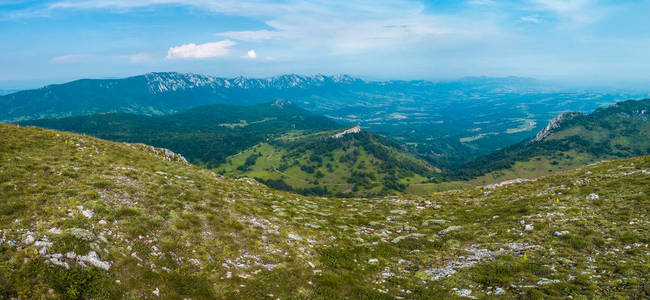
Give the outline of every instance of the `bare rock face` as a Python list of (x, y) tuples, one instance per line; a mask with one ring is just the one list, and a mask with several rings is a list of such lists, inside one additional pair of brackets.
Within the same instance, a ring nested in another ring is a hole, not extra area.
[(538, 142), (550, 135), (553, 130), (559, 128), (562, 122), (573, 119), (578, 116), (583, 114), (580, 112), (566, 112), (559, 115), (550, 121), (545, 128), (538, 132), (532, 142)]
[(344, 135), (357, 133), (361, 132), (361, 128), (358, 125), (343, 131), (331, 136), (331, 138), (338, 139), (343, 137)]

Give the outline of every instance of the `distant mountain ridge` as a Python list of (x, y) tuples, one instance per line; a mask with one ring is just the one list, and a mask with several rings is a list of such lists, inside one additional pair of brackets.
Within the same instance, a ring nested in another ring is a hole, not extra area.
[(249, 106), (237, 106), (218, 104), (198, 107), (174, 114), (162, 116), (147, 116), (119, 113), (104, 113), (91, 115), (27, 121), (19, 122), (23, 124), (87, 134), (114, 141), (143, 143), (159, 147), (163, 147), (182, 154), (194, 163), (214, 167), (223, 162), (225, 158), (274, 136), (285, 134), (291, 131), (303, 131), (307, 132), (340, 128), (339, 124), (325, 117), (314, 115), (286, 100), (275, 100), (277, 101)]
[(279, 99), (286, 99), (311, 112), (329, 117), (346, 126), (359, 125), (363, 128), (388, 137), (408, 146), (411, 151), (416, 152), (432, 164), (445, 169), (454, 169), (470, 160), (533, 136), (550, 120), (562, 111), (580, 111), (589, 112), (598, 107), (639, 96), (588, 91), (562, 90), (542, 81), (517, 77), (492, 78), (488, 77), (470, 77), (448, 81), (406, 80), (368, 81), (346, 75), (315, 75), (307, 76), (292, 74), (259, 79), (242, 77), (224, 78), (189, 73), (159, 72), (119, 79), (86, 79), (0, 96), (0, 122), (7, 122), (75, 116), (109, 112), (156, 116), (166, 115), (205, 105), (220, 104), (243, 106), (265, 103)]
[(217, 89), (221, 88), (262, 89), (271, 88), (275, 89), (302, 88), (317, 86), (332, 83), (336, 84), (343, 83), (350, 83), (362, 80), (346, 75), (335, 75), (331, 76), (321, 75), (317, 75), (303, 76), (295, 74), (289, 74), (259, 79), (240, 76), (231, 79), (191, 73), (161, 72), (143, 74), (151, 93), (158, 93), (171, 92), (181, 90), (199, 88), (206, 88)]
[[(271, 101), (283, 97), (278, 92), (288, 89), (296, 89), (315, 88), (361, 82), (361, 80), (347, 75), (326, 76), (322, 75), (303, 76), (292, 74), (260, 79), (253, 79), (238, 77), (230, 79), (190, 73), (160, 72), (135, 76), (122, 79), (83, 79), (61, 84), (48, 85), (39, 89), (21, 91), (0, 97), (0, 103), (4, 107), (0, 112), (0, 121), (14, 121), (71, 116), (107, 112), (114, 112), (150, 115), (164, 115), (197, 106), (215, 104), (247, 105)], [(252, 92), (248, 90), (265, 90), (265, 93)]]

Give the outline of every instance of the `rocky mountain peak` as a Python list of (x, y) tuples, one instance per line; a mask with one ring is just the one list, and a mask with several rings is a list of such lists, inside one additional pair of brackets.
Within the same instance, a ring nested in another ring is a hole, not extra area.
[(560, 127), (563, 122), (572, 119), (577, 116), (582, 115), (582, 112), (565, 112), (552, 119), (545, 128), (538, 132), (532, 142), (538, 142), (550, 135), (552, 131)]

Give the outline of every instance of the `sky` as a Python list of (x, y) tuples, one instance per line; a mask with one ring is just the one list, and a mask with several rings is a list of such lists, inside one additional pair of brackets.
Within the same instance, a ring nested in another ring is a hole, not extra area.
[(0, 0), (0, 88), (23, 88), (84, 78), (116, 78), (156, 71), (190, 72), (225, 77), (264, 77), (289, 73), (304, 74), (348, 74), (369, 79), (419, 79), (436, 80), (475, 76), (520, 76), (572, 82), (596, 82), (605, 84), (650, 83), (650, 0), (473, 0), (387, 1), (321, 0), (317, 1), (197, 0)]

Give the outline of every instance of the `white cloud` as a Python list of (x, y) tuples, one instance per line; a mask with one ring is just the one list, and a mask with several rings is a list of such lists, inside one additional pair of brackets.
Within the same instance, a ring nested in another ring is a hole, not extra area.
[(217, 33), (216, 36), (223, 36), (242, 41), (252, 42), (259, 41), (274, 39), (280, 37), (283, 33), (276, 31), (271, 31), (264, 29), (265, 30), (247, 31), (236, 31)]
[(131, 63), (145, 63), (150, 62), (154, 59), (153, 58), (150, 54), (146, 53), (139, 53), (131, 55), (128, 58)]
[(608, 14), (610, 8), (604, 5), (599, 4), (596, 0), (531, 0), (537, 5), (537, 9), (544, 12), (550, 12), (556, 16), (565, 23), (573, 25), (585, 25), (594, 23)]
[(534, 0), (549, 10), (559, 13), (563, 14), (568, 13), (572, 13), (577, 11), (584, 10), (588, 5), (593, 4), (593, 0)]
[(224, 40), (216, 42), (200, 44), (189, 43), (180, 46), (172, 47), (168, 50), (167, 59), (173, 59), (177, 58), (188, 59), (200, 59), (216, 57), (221, 57), (230, 55), (230, 51), (229, 47), (236, 45), (237, 43), (230, 40)]
[[(243, 42), (264, 43), (274, 44), (291, 50), (292, 55), (331, 55), (362, 54), (371, 51), (400, 51), (419, 48), (415, 45), (427, 45), (433, 47), (443, 47), (464, 40), (471, 42), (482, 39), (489, 40), (499, 33), (498, 25), (490, 19), (468, 19), (461, 16), (437, 15), (425, 12), (423, 7), (418, 3), (400, 1), (383, 5), (364, 5), (357, 2), (341, 2), (335, 1), (333, 7), (317, 6), (289, 9), (284, 13), (273, 13), (264, 20), (269, 29), (221, 32), (216, 35)], [(275, 53), (280, 57), (284, 53)]]
[(256, 59), (257, 55), (255, 51), (252, 49), (247, 52), (247, 57), (251, 59)]
[(138, 53), (130, 55), (108, 55), (86, 54), (71, 54), (59, 56), (55, 57), (50, 60), (53, 63), (78, 63), (101, 62), (122, 62), (141, 63), (145, 63), (153, 61), (153, 57), (147, 53)]
[(520, 17), (520, 21), (525, 22), (538, 24), (542, 22), (542, 21), (539, 17), (533, 16), (522, 16), (524, 17)]
[(495, 3), (494, 1), (490, 0), (471, 0), (467, 2), (472, 5), (494, 5)]
[(64, 55), (55, 57), (51, 59), (51, 62), (58, 63), (77, 63), (87, 61), (93, 58), (93, 55), (87, 54), (70, 54), (68, 55)]

